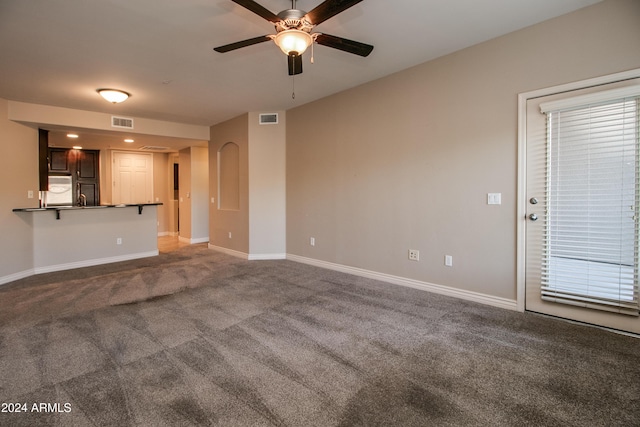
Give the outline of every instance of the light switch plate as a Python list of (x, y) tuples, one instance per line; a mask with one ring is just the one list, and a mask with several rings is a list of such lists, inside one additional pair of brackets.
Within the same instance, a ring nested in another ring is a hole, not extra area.
[(501, 193), (488, 193), (487, 196), (487, 204), (492, 205), (500, 205), (501, 203)]

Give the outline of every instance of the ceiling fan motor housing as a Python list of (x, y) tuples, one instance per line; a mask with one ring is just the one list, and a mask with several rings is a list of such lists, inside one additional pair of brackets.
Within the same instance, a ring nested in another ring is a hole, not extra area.
[(280, 12), (277, 16), (280, 18), (280, 22), (279, 22), (274, 25), (277, 32), (294, 29), (303, 31), (310, 33), (313, 27), (314, 26), (303, 17), (308, 13), (306, 11), (295, 9), (289, 9)]

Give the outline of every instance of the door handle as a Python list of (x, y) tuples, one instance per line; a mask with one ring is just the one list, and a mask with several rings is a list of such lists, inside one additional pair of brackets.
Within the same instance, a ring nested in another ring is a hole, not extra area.
[(529, 215), (529, 219), (532, 221), (537, 221), (538, 219), (538, 218), (537, 214), (533, 213)]

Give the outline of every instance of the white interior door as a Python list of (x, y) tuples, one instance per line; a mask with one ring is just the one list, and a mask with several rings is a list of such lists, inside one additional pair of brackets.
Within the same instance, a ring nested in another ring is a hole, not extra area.
[(618, 100), (606, 98), (623, 87), (634, 86), (632, 82), (527, 100), (526, 125), (526, 231), (525, 306), (528, 310), (640, 334), (640, 318), (638, 314), (638, 224), (640, 160), (640, 101), (632, 96)]
[(112, 171), (113, 181), (113, 204), (119, 204), (152, 203), (153, 197), (153, 154), (147, 153), (113, 152), (113, 167)]

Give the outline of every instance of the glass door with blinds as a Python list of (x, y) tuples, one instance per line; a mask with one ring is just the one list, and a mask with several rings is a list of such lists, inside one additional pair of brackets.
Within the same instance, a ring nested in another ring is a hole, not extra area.
[(639, 232), (640, 202), (640, 84), (636, 81), (627, 81), (609, 85), (527, 100), (527, 148), (526, 285), (525, 308), (529, 310), (636, 333), (640, 333), (640, 311), (638, 285), (640, 246)]

